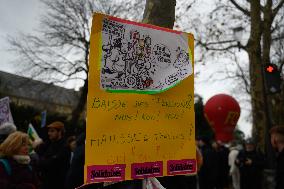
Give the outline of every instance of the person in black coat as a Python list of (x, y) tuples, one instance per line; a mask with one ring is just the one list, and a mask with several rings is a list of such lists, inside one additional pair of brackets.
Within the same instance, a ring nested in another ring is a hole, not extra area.
[(202, 138), (198, 140), (198, 146), (201, 152), (203, 159), (203, 164), (200, 169), (198, 173), (198, 177), (199, 189), (212, 189), (216, 188), (217, 179), (218, 173), (218, 157), (217, 153), (213, 148), (211, 144), (209, 139), (205, 138)]
[(221, 141), (217, 141), (217, 142), (213, 144), (213, 148), (216, 150), (218, 158), (218, 162), (216, 162), (218, 165), (218, 173), (215, 174), (218, 174), (217, 179), (216, 187), (217, 189), (221, 189), (228, 188), (229, 186), (229, 167), (228, 162), (229, 150)]
[(236, 164), (239, 168), (240, 172), (240, 188), (243, 189), (261, 189), (263, 177), (263, 171), (265, 162), (263, 154), (257, 151), (256, 152), (256, 147), (254, 142), (252, 139), (248, 139), (245, 143), (245, 149), (241, 151), (238, 155), (236, 159)]
[(65, 182), (65, 189), (73, 189), (84, 184), (84, 171), (85, 151), (85, 133), (81, 133), (83, 134), (79, 135), (76, 141), (76, 145), (71, 162), (70, 167), (67, 174)]
[(38, 164), (38, 168), (41, 174), (42, 184), (42, 189), (60, 189), (64, 188), (64, 184), (68, 169), (69, 169), (70, 161), (69, 163), (71, 152), (68, 147), (64, 138), (64, 125), (62, 122), (56, 121), (47, 126), (49, 139), (50, 141), (37, 147), (36, 150), (39, 156)]
[[(78, 137), (76, 141), (76, 146), (69, 170), (68, 171), (65, 182), (65, 189), (73, 189), (82, 186), (84, 183), (84, 172), (85, 152), (85, 142), (86, 136), (85, 131), (78, 136)], [(103, 184), (101, 183), (97, 183), (97, 184), (87, 185), (84, 187), (81, 188), (89, 188), (96, 189), (102, 187)]]
[(283, 189), (284, 187), (284, 126), (275, 126), (270, 130), (271, 136), (271, 141), (272, 147), (276, 150), (278, 154), (277, 153), (276, 175), (275, 182), (276, 180), (276, 185), (275, 189)]

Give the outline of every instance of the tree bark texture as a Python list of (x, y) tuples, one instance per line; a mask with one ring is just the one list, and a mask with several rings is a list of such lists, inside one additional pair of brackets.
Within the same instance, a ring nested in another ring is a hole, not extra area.
[(272, 0), (267, 0), (265, 5), (262, 10), (263, 14), (263, 19), (261, 19), (261, 9), (259, 0), (253, 0), (249, 3), (251, 3), (250, 18), (251, 16), (251, 29), (249, 41), (247, 50), (249, 57), (250, 67), (251, 93), (253, 125), (253, 133), (262, 149), (266, 151), (266, 153), (272, 153), (270, 145), (269, 135), (269, 131), (272, 126), (278, 124), (284, 124), (284, 118), (280, 115), (284, 115), (284, 107), (283, 109), (284, 101), (284, 93), (280, 94), (267, 94), (266, 89), (266, 84), (264, 76), (264, 65), (272, 62), (270, 56), (272, 41), (272, 25), (274, 18), (272, 4)]
[[(88, 88), (88, 76), (87, 78), (84, 82), (84, 84), (82, 88), (81, 88), (79, 100), (77, 105), (73, 111), (72, 114), (71, 123), (73, 128), (71, 129), (75, 129), (78, 125), (77, 125), (81, 117), (81, 114), (84, 112), (87, 100)], [(73, 131), (74, 133), (74, 130)]]
[(176, 0), (147, 0), (145, 8), (142, 22), (158, 26), (172, 29), (174, 25), (175, 19), (175, 10)]
[(266, 115), (264, 110), (265, 106), (264, 102), (263, 93), (265, 92), (263, 86), (262, 69), (261, 46), (261, 9), (259, 0), (251, 0), (251, 8), (250, 12), (251, 22), (251, 26), (250, 37), (248, 42), (247, 49), (249, 57), (249, 70), (251, 85), (251, 96), (252, 106), (253, 128), (253, 134), (258, 142), (263, 148), (264, 145), (264, 141), (265, 127), (267, 122)]

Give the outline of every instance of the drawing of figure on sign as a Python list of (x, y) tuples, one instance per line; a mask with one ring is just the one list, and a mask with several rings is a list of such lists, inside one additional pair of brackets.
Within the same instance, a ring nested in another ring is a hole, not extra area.
[(186, 53), (188, 48), (187, 43), (187, 39), (184, 35), (173, 32), (162, 32), (156, 29), (146, 27), (129, 23), (121, 22), (105, 18), (103, 21), (102, 38), (101, 80), (101, 88), (107, 90), (147, 91), (160, 91), (171, 87), (192, 73), (191, 62), (189, 55)]
[[(151, 63), (149, 60), (151, 53), (151, 38), (147, 35), (143, 35), (141, 34), (137, 31), (130, 31), (129, 36), (130, 34), (130, 41), (128, 44), (129, 56), (127, 56), (127, 60), (128, 72), (129, 75), (127, 79), (127, 86), (131, 87), (135, 87), (138, 89), (144, 89), (150, 86), (151, 84), (152, 79), (150, 75)], [(132, 82), (132, 84), (128, 83), (129, 79), (130, 77)], [(135, 85), (134, 83), (135, 80)]]
[(151, 68), (151, 62), (150, 64), (149, 59), (151, 52), (151, 38), (148, 36), (143, 36), (137, 31), (130, 31), (129, 36), (130, 34), (130, 42), (128, 42), (128, 54), (126, 60), (127, 58), (127, 68), (128, 74), (137, 74), (141, 73), (143, 69), (148, 70)]
[(173, 65), (176, 70), (174, 73), (166, 77), (165, 82), (168, 85), (173, 85), (177, 83), (179, 81), (183, 79), (187, 76), (191, 74), (192, 74), (192, 68), (190, 58), (188, 53), (184, 50), (179, 47), (176, 50), (176, 58), (173, 64)]
[(176, 51), (176, 59), (174, 63), (174, 67), (178, 69), (178, 74), (181, 79), (185, 77), (188, 73), (192, 72), (191, 64), (189, 56), (189, 54), (184, 50), (179, 47), (178, 47)]
[(125, 64), (123, 60), (125, 58), (127, 50), (123, 46), (122, 41), (124, 37), (125, 29), (123, 25), (113, 21), (109, 20), (104, 20), (103, 25), (103, 35), (106, 35), (108, 40), (104, 41), (102, 48), (103, 54), (102, 58), (104, 63), (102, 70), (102, 74), (113, 74), (112, 78), (113, 77), (120, 77), (124, 74), (125, 70)]
[(105, 74), (105, 73), (110, 74), (116, 74), (116, 77), (121, 77), (125, 72), (125, 64), (124, 60), (126, 55), (126, 49), (123, 49), (122, 45), (121, 38), (116, 38), (112, 39), (111, 36), (109, 42), (107, 45), (103, 45), (102, 49), (105, 53), (103, 57), (104, 59), (104, 66), (102, 70), (102, 73)]

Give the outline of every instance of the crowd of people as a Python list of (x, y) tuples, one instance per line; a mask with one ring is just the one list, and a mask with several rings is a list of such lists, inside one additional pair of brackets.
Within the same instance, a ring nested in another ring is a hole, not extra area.
[[(65, 136), (64, 122), (56, 121), (47, 126), (48, 140), (44, 141), (39, 138), (33, 141), (29, 138), (28, 134), (17, 130), (15, 125), (11, 123), (6, 123), (0, 126), (0, 189), (73, 189), (80, 186), (84, 183), (85, 138), (85, 131), (75, 136)], [(257, 149), (257, 145), (254, 140), (250, 139), (246, 140), (244, 145), (232, 144), (229, 146), (219, 141), (211, 141), (205, 137), (201, 137), (196, 139), (197, 145), (198, 174), (193, 176), (185, 175), (173, 176), (157, 178), (160, 183), (167, 189), (251, 189), (262, 189), (263, 171), (266, 163), (265, 156)], [(284, 126), (276, 126), (271, 129), (271, 144), (278, 154), (275, 181), (276, 184), (275, 189), (284, 189)], [(107, 185), (102, 183), (84, 186), (85, 188), (134, 189), (142, 189), (142, 180), (135, 180), (133, 181), (125, 181), (111, 185)]]
[(264, 156), (261, 152), (256, 150), (256, 145), (252, 139), (246, 140), (244, 146), (238, 145), (232, 145), (230, 148), (225, 146), (221, 141), (211, 143), (208, 141), (200, 139), (198, 143), (203, 155), (204, 161), (203, 165), (200, 170), (198, 175), (199, 177), (199, 185), (200, 189), (223, 189), (227, 188), (240, 189), (261, 189), (262, 174), (264, 168), (265, 160)]
[[(213, 142), (207, 139), (200, 138), (197, 142), (203, 157), (203, 165), (198, 173), (199, 189), (224, 189), (228, 188), (233, 189), (266, 189), (264, 183), (264, 169), (267, 168), (268, 161), (265, 156), (257, 147), (257, 143), (251, 138), (246, 140), (243, 145), (231, 144), (227, 148), (221, 141)], [(284, 126), (275, 126), (270, 130), (271, 140), (271, 144), (277, 154), (276, 160), (275, 177), (273, 189), (284, 189)]]
[(83, 184), (84, 160), (84, 152), (85, 134), (83, 133), (76, 137), (76, 136), (65, 137), (65, 130), (64, 125), (61, 121), (56, 121), (47, 126), (48, 130), (48, 140), (43, 142), (40, 138), (32, 141), (26, 132), (16, 131), (16, 127), (11, 123), (7, 123), (0, 127), (0, 137), (1, 141), (0, 150), (0, 188), (3, 189), (73, 189)]

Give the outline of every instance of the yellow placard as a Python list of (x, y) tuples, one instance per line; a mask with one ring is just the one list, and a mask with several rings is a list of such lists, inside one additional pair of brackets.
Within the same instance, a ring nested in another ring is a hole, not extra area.
[[(100, 84), (101, 80), (100, 76), (101, 72), (102, 50), (102, 34), (103, 20), (108, 19), (126, 24), (158, 30), (162, 32), (171, 32), (175, 31), (154, 26), (127, 21), (101, 14), (95, 14), (93, 18), (89, 63), (89, 78), (88, 89), (87, 112), (86, 144), (85, 153), (85, 183), (100, 182), (118, 181), (143, 178), (148, 177), (157, 177), (169, 175), (186, 174), (196, 174), (195, 126), (194, 117), (194, 75), (192, 74), (175, 86), (165, 92), (154, 94), (112, 93), (102, 89)], [(193, 68), (193, 62), (194, 42), (193, 35), (182, 33), (182, 35), (188, 36), (188, 45), (192, 66)]]

